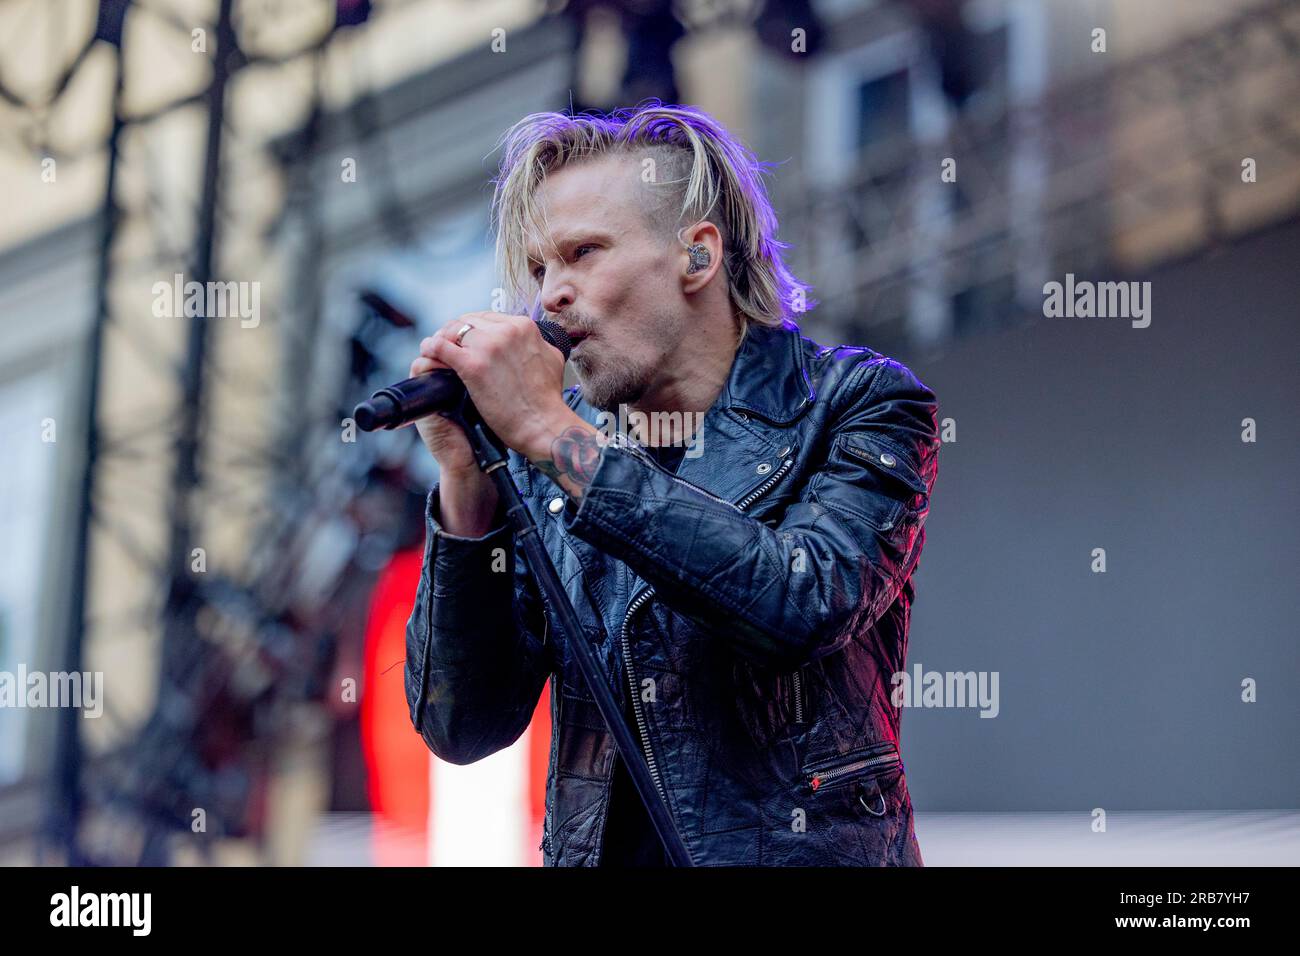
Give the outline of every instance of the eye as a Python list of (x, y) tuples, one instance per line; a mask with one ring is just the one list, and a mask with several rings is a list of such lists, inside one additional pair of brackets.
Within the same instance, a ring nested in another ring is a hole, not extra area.
[[(575, 259), (583, 257), (579, 254), (586, 250), (593, 250), (599, 247), (594, 244), (587, 243), (575, 247), (571, 257)], [(545, 272), (545, 266), (539, 265), (532, 270), (531, 276), (540, 284), (541, 283)]]

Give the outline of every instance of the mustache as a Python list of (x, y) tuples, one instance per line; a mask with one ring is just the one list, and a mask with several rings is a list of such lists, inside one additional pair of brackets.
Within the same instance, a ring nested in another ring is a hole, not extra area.
[(572, 334), (590, 335), (593, 331), (592, 324), (587, 318), (579, 313), (568, 312), (564, 313), (556, 313), (551, 320), (560, 324)]

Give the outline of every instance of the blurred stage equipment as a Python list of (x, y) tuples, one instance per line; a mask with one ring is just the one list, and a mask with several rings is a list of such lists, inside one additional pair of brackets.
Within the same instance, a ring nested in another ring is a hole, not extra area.
[[(319, 131), (321, 54), (342, 27), (357, 27), (370, 17), (371, 3), (339, 0), (334, 23), (300, 49), (263, 53), (242, 48), (241, 30), (253, 37), (259, 11), (242, 10), (237, 24), (233, 0), (216, 0), (214, 22), (202, 23), (212, 68), (207, 88), (142, 113), (127, 107), (124, 43), (132, 37), (129, 20), (139, 17), (172, 32), (188, 50), (195, 25), (160, 6), (101, 0), (94, 34), (35, 99), (0, 84), (0, 98), (18, 108), (49, 117), (97, 42), (112, 46), (114, 70), (106, 153), (96, 306), (90, 329), (80, 415), (87, 431), (61, 669), (76, 671), (113, 635), (144, 630), (160, 633), (156, 700), (145, 720), (118, 708), (106, 708), (95, 752), (87, 753), (78, 712), (61, 709), (41, 857), (79, 865), (172, 863), (183, 843), (204, 859), (220, 836), (264, 838), (266, 784), (275, 750), (305, 731), (303, 705), (319, 701), (340, 636), (360, 643), (368, 590), (377, 568), (372, 553), (409, 546), (411, 511), (419, 522), (421, 496), (376, 455), (356, 455), (323, 469), (304, 450), (304, 406), (290, 399), (280, 435), (257, 435), (208, 394), (215, 387), (245, 394), (267, 387), (220, 363), (208, 340), (224, 333), (207, 316), (190, 317), (178, 362), (134, 316), (113, 302), (142, 269), (206, 284), (232, 263), (219, 264), (215, 241), (224, 169), (223, 131), (238, 127), (225, 108), (230, 81), (242, 69), (301, 58), (314, 64), (314, 99), (298, 144), (307, 149)], [(153, 175), (155, 154), (168, 148), (165, 119), (202, 109), (207, 133), (190, 251), (169, 246), (166, 236), (186, 231), (161, 213), (162, 177)], [(124, 556), (139, 566), (158, 598), (107, 619), (89, 617), (92, 559), (104, 553)], [(244, 567), (191, 567), (191, 549), (202, 538), (205, 514), (251, 511), (260, 530)], [(172, 406), (142, 422), (137, 409), (104, 402), (116, 384), (103, 378), (104, 353), (122, 347), (145, 360), (131, 385), (141, 393), (175, 396)], [(162, 554), (143, 544), (133, 528), (156, 522), (159, 504), (167, 533)], [(351, 406), (367, 379), (340, 381), (339, 405)], [(132, 231), (151, 237), (155, 246), (144, 257), (123, 238)], [(27, 136), (33, 153), (65, 157), (53, 144)], [(242, 225), (228, 207), (221, 212), (223, 236)], [(121, 185), (127, 180), (148, 183), (144, 201)], [(48, 137), (48, 125), (35, 121), (24, 130)], [(296, 383), (308, 378), (307, 368), (285, 370)], [(165, 462), (171, 474), (160, 489), (157, 473)], [(257, 243), (246, 241), (238, 250), (257, 256)], [(392, 499), (382, 506), (364, 504), (376, 496)], [(335, 434), (341, 414), (329, 414)], [(403, 323), (389, 314), (383, 326)]]
[(367, 21), (370, 17), (372, 10), (371, 0), (336, 0), (336, 28), (357, 26)]
[[(698, 35), (717, 30), (754, 30), (765, 47), (787, 58), (800, 59), (817, 54), (823, 46), (823, 24), (808, 0), (650, 0), (547, 0), (546, 9), (569, 20), (573, 27), (573, 70), (571, 82), (575, 113), (591, 107), (607, 108), (630, 106), (652, 97), (667, 103), (679, 103), (681, 94), (672, 57), (673, 48), (687, 33)], [(583, 84), (580, 72), (580, 52), (587, 39), (588, 17), (598, 8), (615, 14), (626, 42), (626, 65), (613, 103), (588, 104), (576, 97)], [(801, 50), (794, 50), (794, 29), (803, 29)]]

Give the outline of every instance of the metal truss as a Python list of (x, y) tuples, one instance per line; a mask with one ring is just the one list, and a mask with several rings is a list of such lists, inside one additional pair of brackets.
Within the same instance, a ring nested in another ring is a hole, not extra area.
[[(354, 540), (365, 523), (346, 514), (374, 461), (352, 447), (345, 463), (311, 473), (313, 456), (292, 457), (294, 437), (323, 424), (287, 397), (276, 358), (251, 372), (238, 318), (153, 314), (140, 291), (180, 273), (185, 281), (236, 280), (253, 273), (274, 243), (268, 228), (277, 211), (238, 203), (232, 186), (251, 172), (278, 183), (284, 166), (230, 108), (230, 88), (253, 72), (309, 62), (312, 84), (299, 98), (306, 132), (319, 115), (321, 53), (340, 36), (330, 0), (237, 8), (232, 0), (101, 0), (93, 34), (37, 83), (12, 83), (4, 59), (34, 33), (56, 34), (89, 6), (73, 0), (0, 0), (9, 32), (0, 42), (0, 148), (65, 162), (102, 157), (105, 172), (95, 307), (88, 344), (82, 414), (88, 432), (62, 670), (108, 670), (105, 714), (88, 736), (75, 710), (62, 711), (44, 847), (46, 855), (75, 863), (163, 863), (186, 843), (202, 858), (220, 836), (258, 836), (258, 802), (270, 749), (302, 725), (301, 703), (318, 698), (339, 622), (327, 618), (365, 598), (338, 581), (357, 555), (344, 544), (334, 578), (319, 581), (308, 610), (300, 583), (312, 554), (304, 521)], [(112, 54), (113, 84), (104, 99), (111, 124), (105, 142), (61, 144), (53, 135), (68, 93), (104, 45)], [(275, 17), (291, 6), (329, 11), (324, 30), (292, 52), (257, 52), (258, 16)], [(147, 28), (162, 48), (142, 78), (157, 89), (182, 91), (159, 106), (131, 113), (142, 89), (130, 87), (128, 42)], [(123, 650), (158, 669), (138, 696), (113, 688)], [(195, 180), (176, 182), (168, 154), (188, 150), (203, 159)], [(280, 306), (264, 301), (265, 346), (278, 355), (281, 341), (271, 337)], [(200, 89), (190, 89), (194, 54), (208, 59), (210, 76)], [(191, 50), (195, 29), (204, 31), (207, 51)]]

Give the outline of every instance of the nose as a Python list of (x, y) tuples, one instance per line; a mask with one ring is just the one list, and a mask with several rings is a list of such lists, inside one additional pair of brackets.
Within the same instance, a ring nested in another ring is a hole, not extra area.
[(550, 269), (544, 274), (541, 295), (542, 306), (548, 312), (552, 314), (560, 313), (574, 304), (576, 293), (571, 284), (558, 270)]

